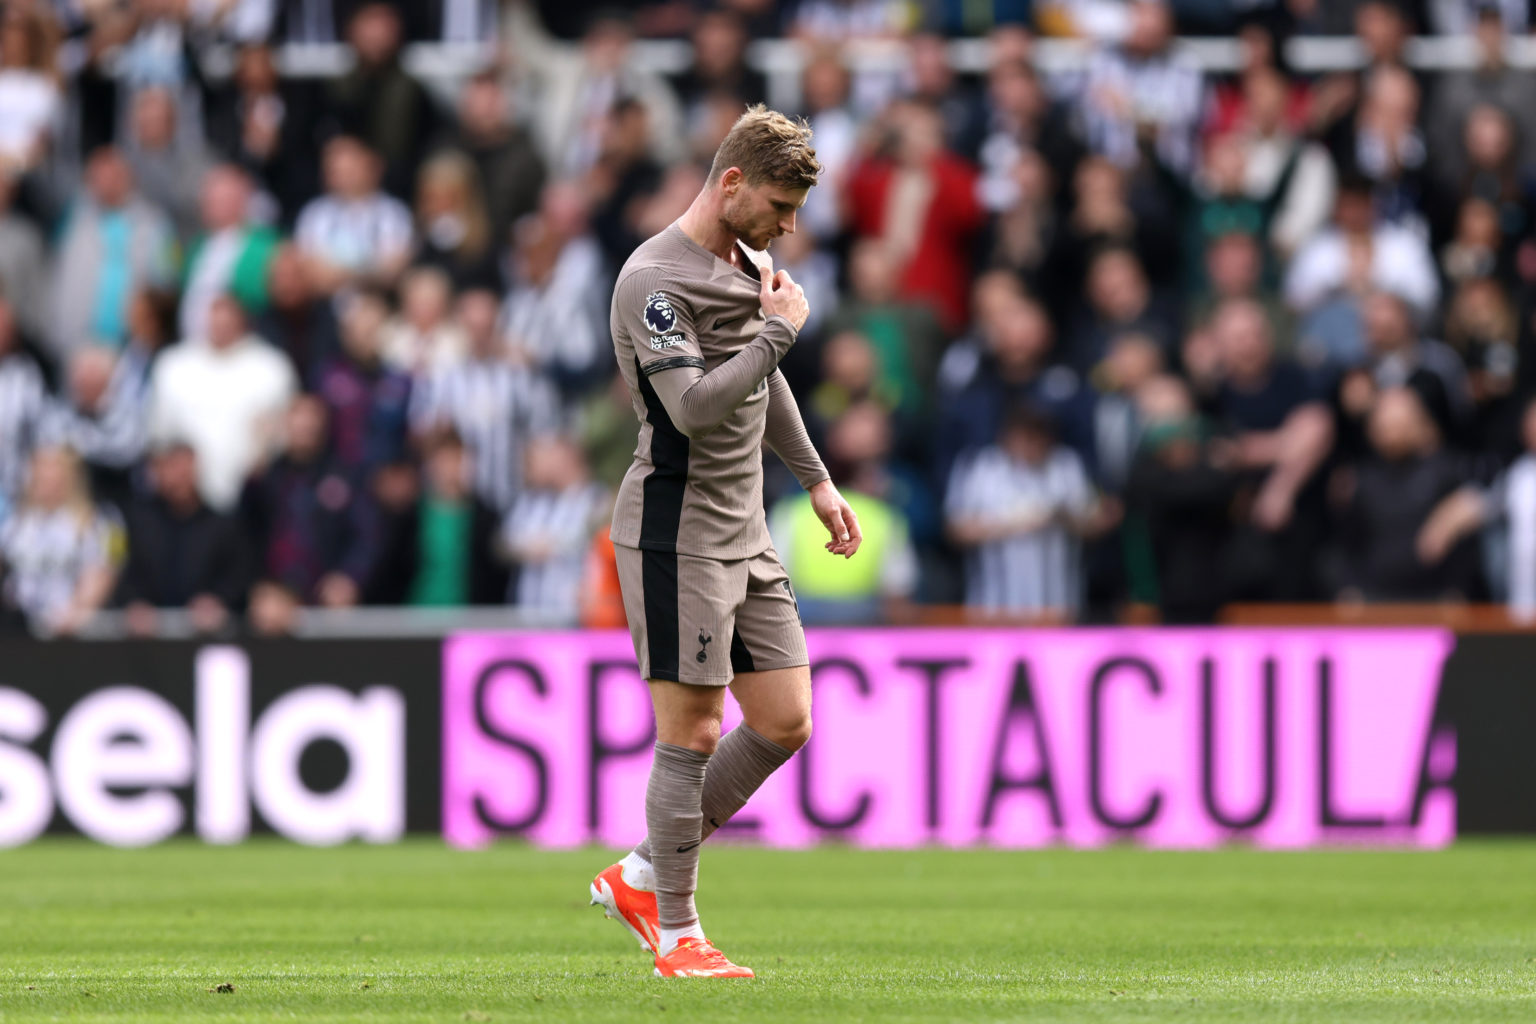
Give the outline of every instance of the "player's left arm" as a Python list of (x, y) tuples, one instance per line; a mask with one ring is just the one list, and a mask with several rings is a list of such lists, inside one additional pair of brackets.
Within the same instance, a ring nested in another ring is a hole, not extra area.
[(776, 369), (768, 377), (769, 398), (764, 440), (793, 473), (810, 495), (813, 508), (832, 536), (826, 546), (830, 553), (851, 557), (859, 547), (862, 537), (856, 515), (837, 490), (810, 440), (793, 395), (781, 372)]

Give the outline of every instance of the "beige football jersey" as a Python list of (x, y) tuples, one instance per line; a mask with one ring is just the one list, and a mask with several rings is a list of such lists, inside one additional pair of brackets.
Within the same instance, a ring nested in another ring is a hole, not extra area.
[[(753, 557), (771, 546), (762, 506), (762, 445), (769, 402), (768, 384), (763, 379), (717, 427), (691, 439), (676, 427), (649, 381), (653, 374), (677, 367), (696, 367), (707, 373), (746, 347), (766, 326), (760, 303), (760, 281), (696, 244), (675, 223), (637, 248), (618, 275), (611, 313), (611, 330), (618, 366), (630, 389), (634, 410), (641, 424), (634, 462), (620, 487), (613, 518), (612, 541), (625, 546), (727, 560)], [(792, 340), (792, 328), (777, 319), (771, 328)]]

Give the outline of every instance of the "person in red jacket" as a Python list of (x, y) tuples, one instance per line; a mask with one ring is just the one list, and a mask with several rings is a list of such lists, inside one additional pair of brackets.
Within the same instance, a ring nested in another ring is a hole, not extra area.
[(931, 303), (949, 331), (958, 331), (965, 326), (974, 236), (983, 224), (984, 212), (976, 196), (977, 170), (967, 161), (945, 149), (943, 120), (935, 107), (911, 100), (895, 103), (887, 113), (888, 143), (856, 166), (847, 184), (847, 210), (850, 227), (856, 236), (880, 238), (901, 268), (901, 287), (904, 295)]

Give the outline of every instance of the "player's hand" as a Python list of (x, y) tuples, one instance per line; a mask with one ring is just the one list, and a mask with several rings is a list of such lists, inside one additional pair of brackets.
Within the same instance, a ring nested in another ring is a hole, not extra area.
[(809, 491), (814, 511), (829, 531), (832, 539), (824, 545), (831, 554), (851, 557), (858, 549), (862, 540), (862, 534), (855, 514), (829, 479), (813, 486)]
[(781, 269), (775, 275), (768, 266), (760, 266), (761, 289), (760, 300), (765, 318), (777, 315), (786, 318), (798, 332), (808, 318), (809, 308), (802, 288), (792, 280), (787, 271)]

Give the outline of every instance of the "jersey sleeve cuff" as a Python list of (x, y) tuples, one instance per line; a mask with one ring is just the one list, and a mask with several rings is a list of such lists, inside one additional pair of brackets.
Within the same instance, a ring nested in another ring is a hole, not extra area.
[(796, 340), (798, 336), (798, 329), (785, 317), (779, 314), (775, 314), (767, 319), (766, 323), (771, 324), (776, 321), (782, 324), (784, 328), (788, 331), (791, 340)]
[(648, 377), (656, 373), (671, 369), (683, 367), (703, 369), (706, 365), (704, 359), (697, 356), (685, 355), (658, 359), (642, 365), (642, 373)]

